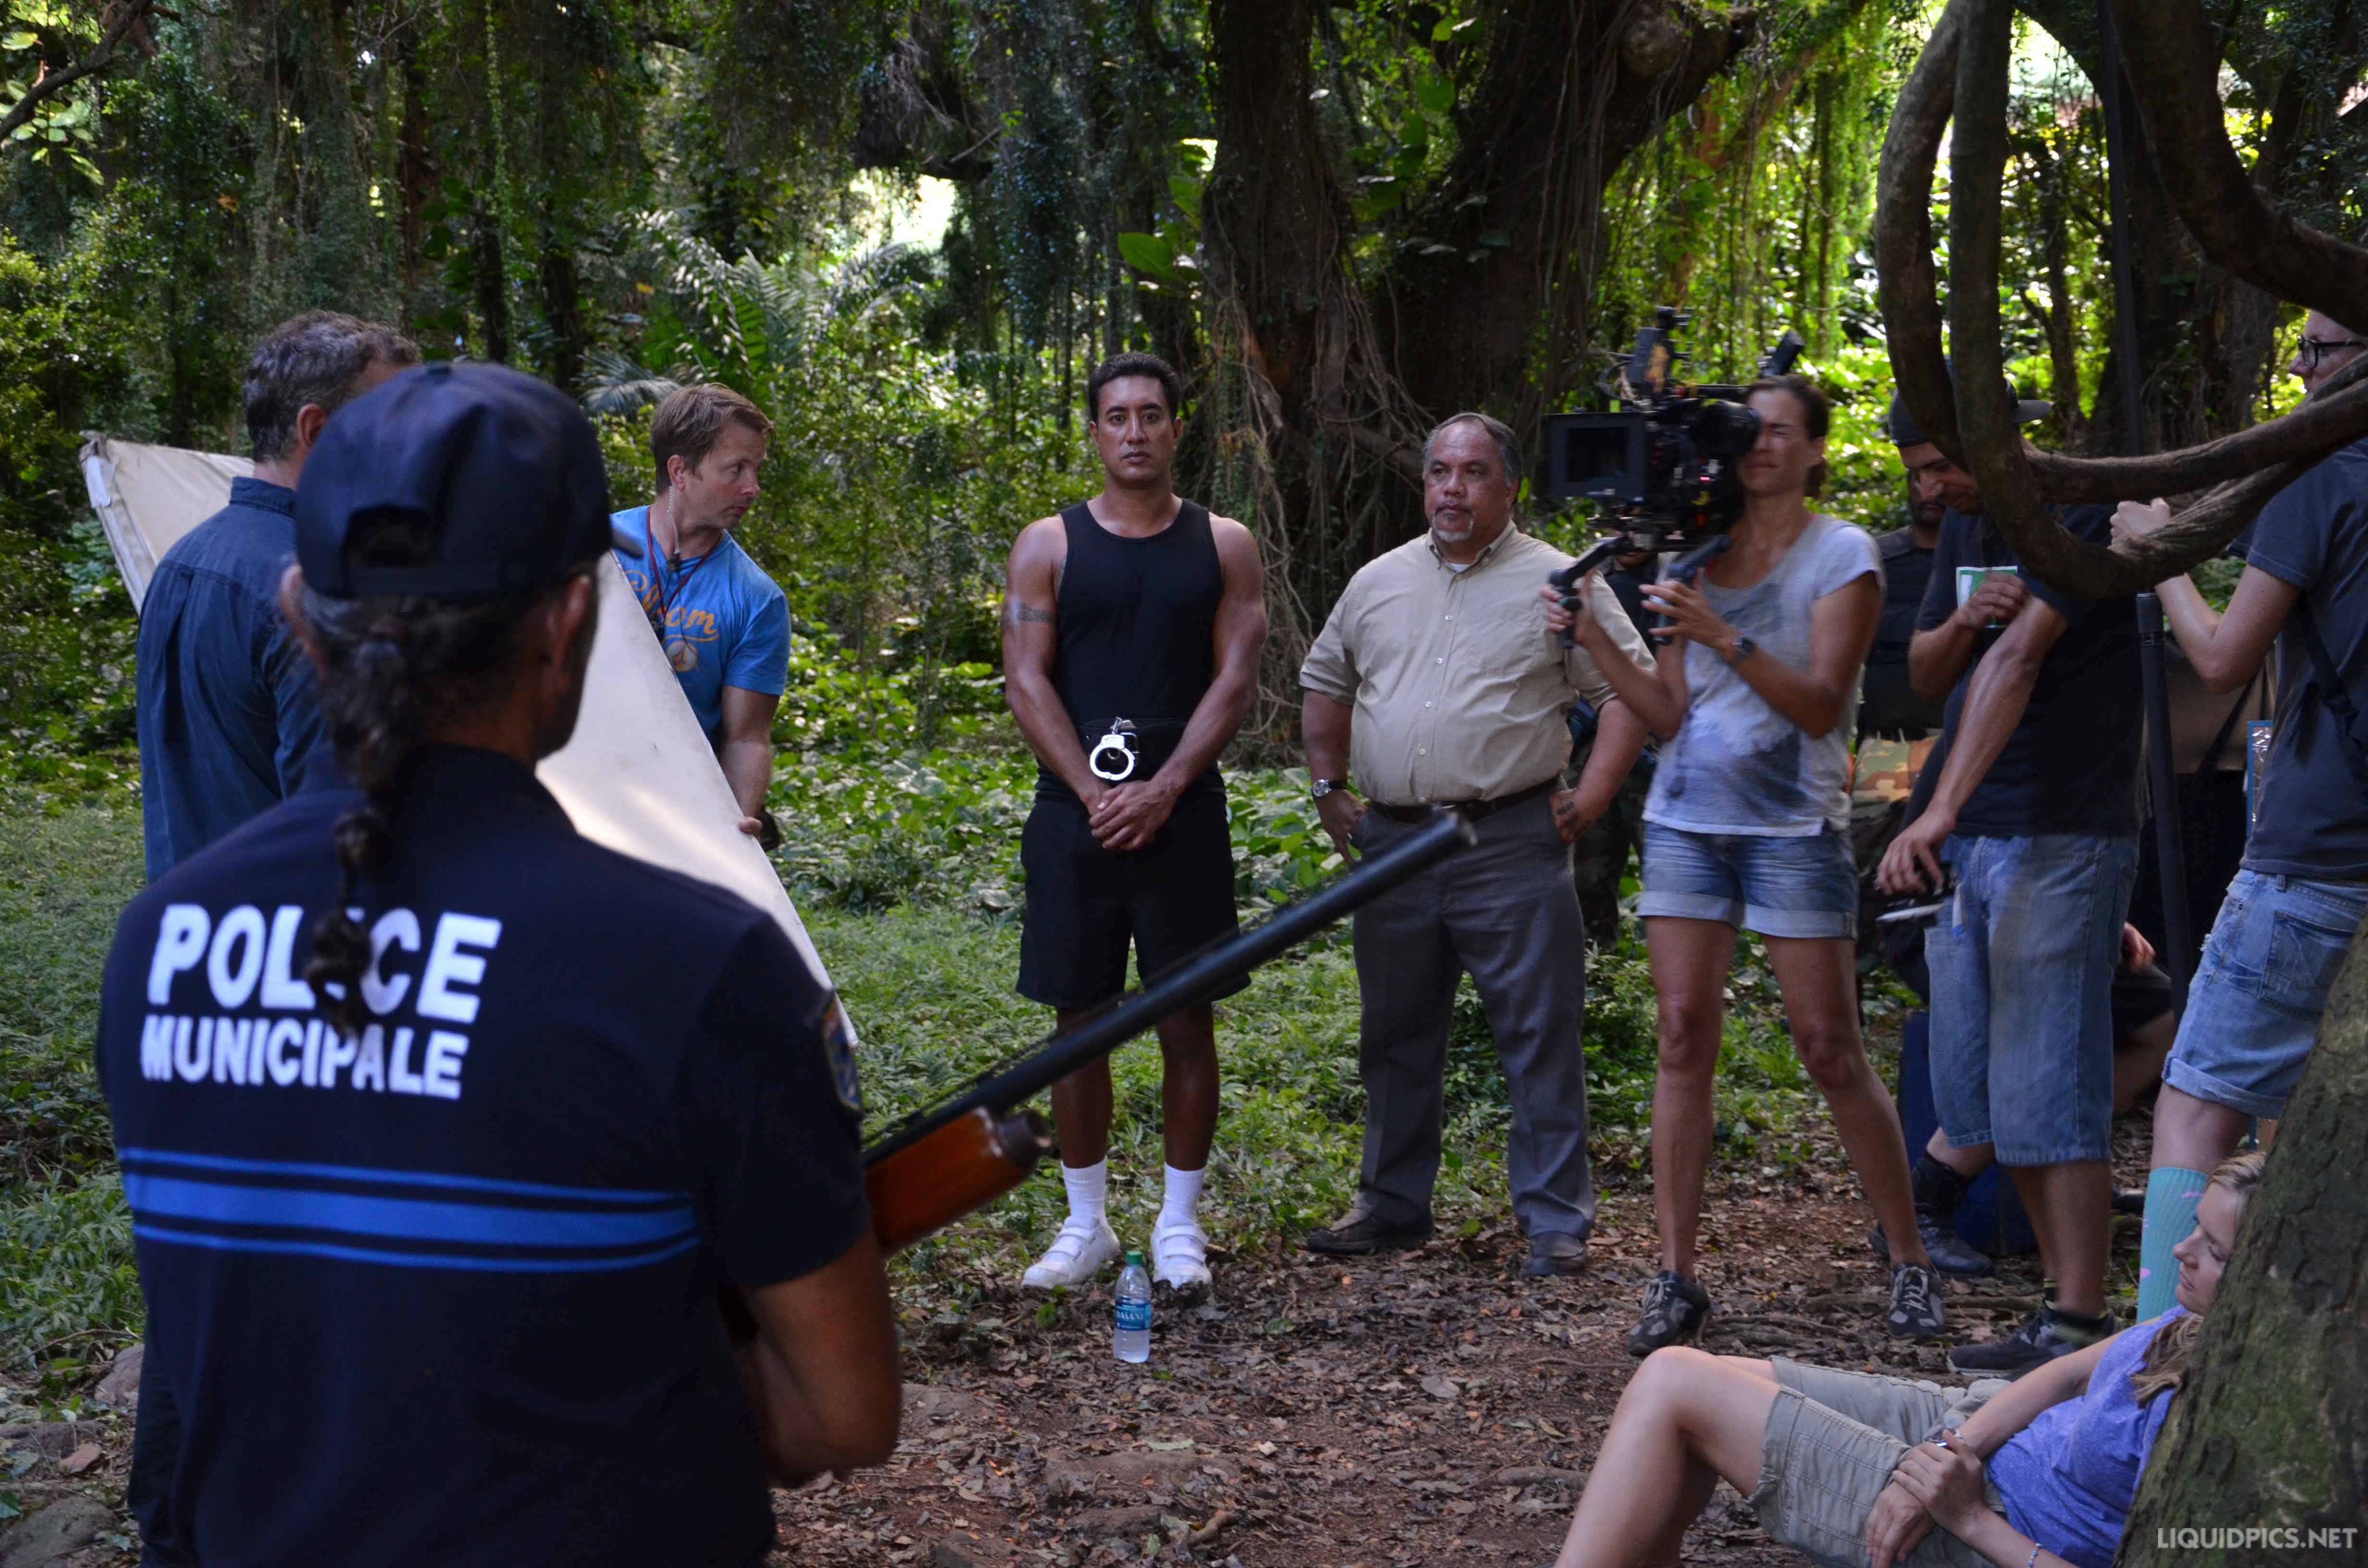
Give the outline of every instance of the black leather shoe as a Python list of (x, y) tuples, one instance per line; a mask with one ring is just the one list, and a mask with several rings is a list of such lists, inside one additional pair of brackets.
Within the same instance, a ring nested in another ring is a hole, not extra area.
[(1303, 1237), (1303, 1245), (1310, 1252), (1328, 1256), (1362, 1256), (1417, 1247), (1432, 1237), (1433, 1222), (1427, 1217), (1413, 1225), (1390, 1226), (1360, 1203), (1328, 1226), (1312, 1229)]
[(1543, 1233), (1531, 1238), (1529, 1256), (1521, 1270), (1522, 1278), (1537, 1278), (1577, 1275), (1583, 1271), (1588, 1260), (1588, 1242), (1584, 1236), (1567, 1233)]

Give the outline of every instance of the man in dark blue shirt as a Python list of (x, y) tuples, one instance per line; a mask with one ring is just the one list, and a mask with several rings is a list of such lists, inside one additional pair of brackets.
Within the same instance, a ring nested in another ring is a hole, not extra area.
[[(2246, 543), (2247, 565), (2224, 614), (2214, 612), (2184, 574), (2161, 585), (2158, 592), (2180, 647), (2212, 691), (2235, 691), (2251, 680), (2274, 640), (2279, 651), (2278, 701), (2271, 744), (2243, 859), (2207, 938), (2157, 1102), (2137, 1307), (2141, 1319), (2169, 1309), (2179, 1268), (2169, 1253), (2190, 1234), (2209, 1172), (2237, 1147), (2254, 1118), (2279, 1119), (2307, 1059), (2337, 972), (2368, 909), (2368, 730), (2352, 694), (2368, 694), (2368, 440), (2340, 448), (2280, 494), (2262, 511)], [(2289, 368), (2311, 394), (2368, 351), (2368, 338), (2314, 311), (2306, 315), (2297, 353)], [(2160, 501), (2120, 507), (2116, 533), (2144, 536), (2169, 520)]]
[[(2104, 1295), (2110, 1227), (2113, 1044), (2112, 990), (2137, 858), (2137, 788), (2142, 714), (2134, 601), (2077, 599), (2027, 575), (1983, 508), (1973, 477), (1943, 457), (1895, 399), (1890, 431), (1910, 472), (1948, 505), (1909, 654), (1909, 675), (1918, 696), (1948, 699), (1941, 748), (1947, 754), (1927, 807), (1892, 841), (1877, 878), (1888, 892), (1939, 887), (1952, 871), (1955, 892), (1924, 939), (1932, 997), (1931, 1055), (1935, 1106), (1949, 1147), (1963, 1151), (1992, 1144), (2031, 1217), (2053, 1293), (2015, 1335), (1956, 1350), (1951, 1364), (1964, 1373), (2012, 1376), (2112, 1332)], [(2057, 518), (2076, 537), (2107, 543), (2111, 514), (2089, 506)], [(1927, 1153), (1916, 1174), (1920, 1207), (1943, 1168)]]
[[(772, 919), (725, 891), (619, 855), (580, 837), (532, 770), (573, 732), (598, 609), (593, 571), (612, 539), (597, 439), (564, 393), (499, 367), (438, 365), (403, 374), (329, 422), (299, 487), (290, 629), (322, 674), (320, 705), (336, 749), (315, 754), (301, 791), (168, 872), (126, 908), (106, 972), (98, 1047), (149, 1312), (148, 1362), (181, 1416), (141, 1515), (150, 1563), (760, 1563), (774, 1541), (765, 1480), (877, 1461), (894, 1447), (899, 1388), (889, 1301), (866, 1205), (845, 1018)], [(723, 1302), (746, 1333), (736, 1359)]]
[(414, 344), (391, 330), (335, 312), (313, 312), (284, 323), (265, 338), (251, 361), (244, 391), (255, 475), (233, 481), (229, 505), (176, 541), (158, 565), (141, 607), (136, 705), (147, 872), (151, 879), (292, 792), (320, 732), (311, 665), (286, 632), (278, 606), (279, 582), (293, 553), (293, 490), (325, 420), (337, 407), (421, 358)]

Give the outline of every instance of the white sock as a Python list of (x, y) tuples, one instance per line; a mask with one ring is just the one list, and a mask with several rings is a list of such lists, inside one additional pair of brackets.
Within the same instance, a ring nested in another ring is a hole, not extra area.
[(1087, 1167), (1063, 1167), (1062, 1175), (1069, 1203), (1069, 1215), (1064, 1228), (1090, 1232), (1099, 1226), (1106, 1217), (1106, 1196), (1109, 1166), (1106, 1159)]
[(1181, 1171), (1171, 1166), (1164, 1166), (1164, 1197), (1158, 1222), (1163, 1226), (1172, 1221), (1196, 1223), (1195, 1213), (1206, 1170)]

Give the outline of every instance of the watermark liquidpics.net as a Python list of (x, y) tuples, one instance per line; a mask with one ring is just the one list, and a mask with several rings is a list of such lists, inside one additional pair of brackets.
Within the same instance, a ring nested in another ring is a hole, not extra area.
[(2257, 1549), (2291, 1551), (2353, 1550), (2361, 1533), (2360, 1527), (2157, 1527), (2157, 1550), (2215, 1551)]

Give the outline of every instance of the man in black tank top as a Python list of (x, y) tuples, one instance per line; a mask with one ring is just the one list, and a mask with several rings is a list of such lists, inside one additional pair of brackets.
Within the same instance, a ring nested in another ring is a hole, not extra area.
[[(1266, 628), (1261, 564), (1248, 529), (1174, 494), (1177, 375), (1154, 356), (1123, 353), (1099, 366), (1087, 381), (1088, 431), (1106, 471), (1101, 494), (1024, 528), (1008, 561), (1003, 629), (1007, 699), (1041, 766), (1037, 792), (1021, 846), (1027, 889), (1019, 993), (1053, 1007), (1063, 1028), (1123, 990), (1130, 941), (1144, 981), (1237, 929), (1224, 792), (1214, 763), (1248, 712)], [(1212, 1008), (1204, 1003), (1161, 1023), (1166, 1194), (1151, 1238), (1155, 1281), (1188, 1301), (1207, 1292), (1206, 1240), (1194, 1216), (1219, 1101)], [(1024, 1280), (1037, 1290), (1082, 1284), (1120, 1255), (1106, 1212), (1107, 1152), (1112, 1098), (1109, 1066), (1099, 1062), (1054, 1085), (1053, 1103), (1071, 1209), (1062, 1231)]]

